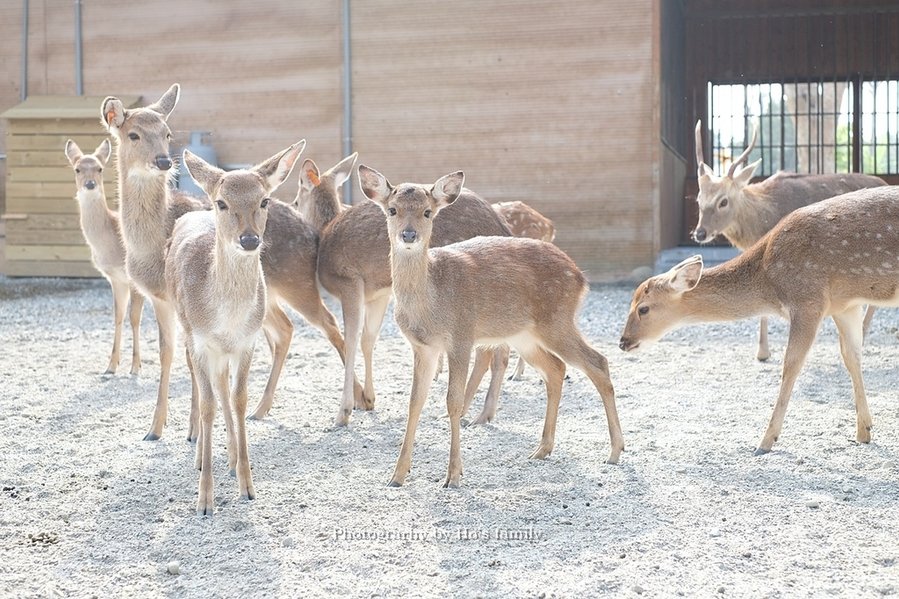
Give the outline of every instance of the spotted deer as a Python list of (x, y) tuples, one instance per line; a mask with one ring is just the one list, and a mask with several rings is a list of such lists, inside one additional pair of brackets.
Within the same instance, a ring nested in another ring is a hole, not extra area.
[(624, 447), (607, 360), (586, 343), (576, 324), (577, 313), (588, 288), (585, 276), (568, 256), (552, 244), (536, 240), (510, 237), (480, 237), (442, 247), (429, 249), (438, 214), (445, 209), (444, 218), (462, 217), (465, 207), (450, 215), (448, 207), (462, 198), (464, 175), (461, 171), (441, 177), (432, 186), (406, 183), (394, 187), (379, 172), (361, 165), (358, 172), (363, 194), (385, 215), (390, 248), (389, 255), (397, 323), (414, 350), (414, 369), (408, 421), (400, 454), (389, 486), (402, 486), (410, 470), (415, 431), (441, 352), (447, 353), (449, 377), (446, 403), (450, 421), (451, 439), (448, 472), (444, 486), (459, 487), (462, 474), (460, 431), (464, 389), (472, 346), (508, 343), (514, 347), (543, 375), (547, 391), (547, 408), (542, 440), (530, 457), (541, 460), (553, 451), (556, 421), (566, 362), (587, 373), (603, 400), (611, 442), (610, 463), (616, 463)]
[(257, 333), (261, 330), (267, 304), (265, 283), (260, 257), (271, 200), (269, 196), (288, 176), (305, 144), (304, 139), (251, 169), (223, 172), (188, 151), (184, 152), (184, 165), (212, 201), (214, 210), (188, 213), (176, 222), (166, 256), (165, 277), (169, 294), (186, 335), (187, 350), (199, 391), (200, 423), (196, 462), (200, 472), (197, 515), (211, 516), (213, 512), (212, 436), (217, 400), (221, 404), (228, 438), (229, 468), (236, 473), (240, 496), (244, 499), (254, 500), (255, 492), (249, 462), (246, 426), (247, 382)]
[(108, 207), (103, 180), (103, 170), (108, 163), (111, 153), (111, 144), (105, 139), (92, 154), (84, 154), (75, 142), (70, 139), (66, 142), (65, 153), (75, 173), (76, 195), (80, 218), (80, 227), (91, 252), (92, 262), (97, 269), (109, 282), (113, 295), (114, 335), (113, 346), (105, 374), (114, 374), (120, 362), (122, 331), (127, 307), (133, 337), (131, 371), (132, 376), (139, 374), (141, 366), (140, 349), (140, 324), (144, 299), (132, 286), (125, 269), (125, 252), (122, 240), (119, 214)]
[(635, 292), (620, 343), (623, 351), (632, 351), (662, 337), (668, 331), (694, 323), (735, 320), (762, 315), (778, 315), (789, 319), (789, 337), (784, 360), (780, 389), (770, 423), (755, 453), (768, 453), (780, 435), (787, 405), (797, 378), (823, 318), (832, 316), (839, 332), (841, 355), (852, 380), (857, 419), (857, 439), (861, 444), (870, 442), (872, 422), (865, 395), (860, 364), (864, 315), (862, 305), (899, 306), (899, 187), (889, 186), (855, 191), (807, 206), (790, 213), (757, 243), (729, 262), (705, 270), (700, 255), (689, 258), (663, 274), (647, 279)]
[[(175, 336), (174, 312), (164, 278), (164, 251), (176, 220), (186, 212), (211, 208), (200, 200), (173, 191), (170, 184), (173, 173), (170, 152), (171, 133), (167, 121), (180, 96), (180, 85), (174, 84), (154, 103), (146, 107), (126, 110), (122, 102), (114, 97), (107, 97), (101, 105), (101, 119), (116, 144), (123, 232), (127, 272), (141, 293), (151, 300), (159, 327), (160, 339), (160, 382), (152, 424), (144, 440), (160, 439), (167, 418), (168, 393)], [(269, 222), (265, 230), (264, 251), (261, 258), (266, 282), (268, 303), (263, 327), (273, 355), (271, 372), (263, 396), (254, 416), (262, 417), (271, 405), (278, 380), (286, 358), (293, 332), (293, 325), (281, 306), (282, 301), (297, 310), (309, 323), (323, 331), (340, 356), (344, 356), (343, 340), (334, 317), (323, 304), (315, 280), (317, 253), (317, 233), (288, 205), (278, 202), (269, 206)], [(188, 439), (195, 440), (197, 435), (197, 391), (194, 387)], [(361, 386), (356, 381), (351, 391), (361, 397)]]
[[(698, 221), (692, 235), (694, 240), (701, 244), (710, 242), (720, 234), (739, 250), (745, 251), (753, 245), (785, 216), (798, 208), (858, 189), (887, 185), (881, 178), (858, 173), (822, 174), (799, 174), (780, 171), (761, 182), (749, 183), (761, 160), (739, 167), (748, 158), (755, 144), (758, 130), (754, 129), (750, 144), (730, 165), (727, 173), (719, 178), (704, 161), (702, 145), (702, 127), (700, 119), (695, 126), (695, 148), (699, 191), (697, 197), (699, 212)], [(767, 316), (763, 316), (760, 321), (757, 359), (763, 361), (770, 357)], [(865, 330), (869, 326), (874, 310), (870, 309), (866, 315)]]
[[(356, 158), (355, 153), (322, 174), (311, 160), (304, 160), (296, 203), (321, 232), (318, 261), (318, 277), (322, 286), (340, 301), (343, 314), (346, 349), (344, 388), (336, 421), (336, 426), (346, 426), (354, 407), (372, 411), (375, 402), (372, 355), (391, 296), (391, 276), (388, 256), (389, 248), (386, 225), (377, 206), (368, 201), (346, 208), (340, 201), (339, 188), (349, 177)], [(435, 219), (433, 246), (444, 245), (481, 235), (510, 235), (507, 226), (485, 201), (469, 190), (465, 190), (456, 205), (447, 214), (458, 212), (458, 216)], [(497, 359), (491, 360), (492, 353), (479, 350), (476, 361), (485, 355), (493, 371), (485, 407), (496, 405), (507, 363)], [(356, 349), (360, 339), (365, 371), (364, 388), (361, 399), (352, 395)], [(465, 394), (473, 398), (483, 373)]]

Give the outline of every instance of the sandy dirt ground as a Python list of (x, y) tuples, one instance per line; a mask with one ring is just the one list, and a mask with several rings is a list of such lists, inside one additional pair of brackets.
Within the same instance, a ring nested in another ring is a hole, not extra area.
[[(442, 489), (450, 442), (444, 401), (445, 375), (434, 384), (419, 427), (412, 472), (404, 488), (387, 488), (404, 429), (411, 376), (411, 352), (389, 315), (376, 354), (377, 410), (355, 413), (348, 429), (332, 430), (340, 392), (341, 364), (323, 336), (300, 321), (270, 419), (248, 424), (257, 500), (241, 502), (228, 472), (221, 418), (215, 436), (216, 515), (205, 520), (194, 516), (197, 482), (192, 446), (186, 440), (190, 388), (186, 366), (175, 361), (168, 425), (161, 441), (145, 443), (159, 376), (155, 323), (147, 306), (141, 333), (144, 363), (140, 377), (128, 376), (128, 357), (116, 376), (102, 376), (111, 344), (111, 295), (104, 281), (0, 279), (0, 596), (98, 596), (505, 596), (881, 596), (899, 593), (899, 310), (879, 311), (864, 353), (864, 371), (875, 428), (871, 445), (857, 445), (850, 381), (840, 359), (835, 328), (826, 322), (796, 387), (780, 441), (770, 455), (753, 457), (774, 403), (786, 334), (784, 322), (775, 322), (771, 332), (773, 358), (766, 364), (754, 360), (755, 321), (678, 330), (642, 354), (626, 355), (616, 348), (632, 290), (631, 286), (595, 286), (585, 303), (580, 322), (591, 343), (609, 358), (626, 445), (619, 466), (605, 465), (610, 442), (600, 400), (585, 375), (573, 370), (564, 387), (555, 451), (546, 461), (527, 460), (540, 435), (545, 407), (542, 383), (532, 370), (504, 386), (498, 419), (491, 425), (462, 429), (465, 475), (461, 490)], [(251, 379), (251, 408), (261, 395), (270, 363), (266, 346), (259, 342)]]

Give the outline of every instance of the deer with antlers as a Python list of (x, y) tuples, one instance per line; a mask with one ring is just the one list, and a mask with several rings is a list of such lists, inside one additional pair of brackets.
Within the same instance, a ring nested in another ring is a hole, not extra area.
[(780, 389), (772, 417), (756, 453), (768, 453), (779, 436), (793, 387), (823, 318), (831, 316), (837, 325), (843, 361), (851, 377), (857, 417), (857, 441), (867, 444), (871, 438), (872, 421), (865, 395), (861, 369), (861, 353), (864, 315), (862, 305), (899, 306), (899, 186), (890, 186), (854, 191), (791, 212), (757, 243), (735, 258), (714, 268), (704, 269), (700, 255), (687, 259), (668, 272), (648, 279), (635, 290), (619, 348), (630, 352), (662, 337), (666, 332), (693, 323), (734, 320), (763, 315), (778, 315), (789, 319), (789, 337), (784, 358)]
[[(746, 251), (788, 214), (801, 207), (855, 190), (887, 185), (881, 178), (858, 173), (824, 174), (799, 174), (780, 171), (765, 180), (755, 183), (750, 182), (762, 159), (742, 167), (755, 145), (758, 129), (754, 129), (750, 144), (730, 165), (727, 173), (719, 178), (703, 160), (702, 122), (698, 120), (695, 129), (695, 152), (699, 190), (697, 197), (699, 216), (692, 238), (700, 244), (711, 242), (717, 235), (722, 235), (739, 250)], [(756, 356), (758, 360), (766, 360), (770, 357), (767, 316), (763, 316), (760, 322), (758, 347)], [(869, 325), (873, 309), (866, 314), (865, 329)]]

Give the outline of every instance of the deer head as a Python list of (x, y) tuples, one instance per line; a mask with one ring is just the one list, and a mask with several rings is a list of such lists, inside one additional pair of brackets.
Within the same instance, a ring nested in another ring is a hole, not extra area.
[(361, 164), (358, 170), (361, 189), (366, 198), (378, 204), (387, 216), (388, 234), (393, 249), (428, 249), (433, 226), (433, 220), (439, 211), (454, 202), (461, 193), (464, 181), (464, 174), (461, 170), (442, 177), (430, 187), (418, 184), (405, 183), (394, 188), (382, 174)]
[(220, 244), (239, 253), (254, 253), (259, 251), (266, 224), (271, 193), (280, 186), (290, 173), (299, 155), (305, 147), (304, 139), (248, 170), (224, 171), (209, 164), (188, 150), (184, 150), (184, 164), (190, 174), (203, 189), (212, 201), (214, 207), (217, 239)]
[(102, 189), (103, 169), (108, 162), (111, 152), (111, 146), (108, 140), (103, 140), (93, 153), (85, 155), (74, 141), (70, 139), (66, 141), (65, 153), (76, 174), (76, 187), (79, 192), (83, 190), (90, 191)]
[(695, 132), (695, 146), (699, 192), (697, 196), (699, 211), (699, 218), (693, 233), (693, 239), (699, 243), (707, 243), (728, 228), (744, 199), (742, 192), (743, 188), (748, 185), (761, 159), (742, 168), (738, 168), (747, 158), (755, 145), (758, 129), (754, 128), (752, 139), (749, 145), (736, 160), (732, 162), (726, 175), (722, 177), (716, 176), (710, 167), (703, 160), (701, 121), (697, 121)]
[(131, 109), (126, 109), (121, 101), (114, 97), (107, 97), (101, 105), (101, 119), (104, 126), (113, 137), (119, 149), (120, 168), (127, 171), (146, 172), (153, 174), (170, 170), (173, 164), (170, 154), (171, 131), (166, 121), (179, 100), (180, 87), (176, 82), (156, 102), (146, 107)]
[(646, 346), (659, 339), (689, 316), (682, 307), (681, 300), (683, 294), (695, 288), (701, 277), (703, 265), (702, 256), (696, 255), (680, 263), (667, 272), (648, 279), (638, 287), (634, 294), (626, 323), (619, 346), (624, 351), (631, 351)]

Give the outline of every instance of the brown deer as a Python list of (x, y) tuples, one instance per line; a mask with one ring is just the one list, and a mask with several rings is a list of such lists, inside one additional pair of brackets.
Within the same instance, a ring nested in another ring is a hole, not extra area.
[[(391, 279), (388, 255), (389, 249), (386, 225), (377, 206), (367, 201), (347, 209), (340, 201), (339, 188), (349, 175), (356, 156), (355, 153), (324, 173), (320, 173), (312, 160), (306, 160), (301, 169), (301, 180), (296, 202), (321, 232), (318, 261), (318, 278), (323, 287), (341, 302), (346, 346), (344, 389), (336, 422), (337, 426), (347, 426), (354, 406), (368, 410), (374, 409), (374, 398), (372, 353), (391, 297)], [(456, 205), (448, 213), (458, 215), (436, 219), (432, 246), (444, 245), (481, 235), (510, 235), (507, 226), (485, 201), (469, 190), (465, 190)], [(351, 395), (356, 348), (360, 334), (365, 371), (364, 387), (361, 400)], [(495, 358), (492, 362), (493, 376), (485, 406), (496, 404), (507, 363)], [(471, 387), (471, 398), (476, 393), (477, 383)], [(487, 362), (491, 364), (490, 353), (486, 352)]]
[[(704, 161), (702, 146), (702, 127), (700, 119), (695, 126), (695, 146), (699, 191), (697, 197), (699, 212), (698, 221), (693, 233), (693, 239), (700, 244), (711, 242), (717, 235), (722, 235), (739, 250), (744, 251), (753, 245), (786, 215), (801, 207), (858, 189), (887, 185), (881, 178), (858, 173), (826, 174), (799, 174), (780, 171), (761, 182), (749, 183), (761, 160), (739, 167), (749, 156), (755, 144), (758, 131), (756, 127), (749, 145), (730, 166), (726, 175), (718, 177)], [(757, 359), (763, 361), (770, 357), (767, 316), (762, 316), (760, 323)], [(866, 315), (865, 330), (869, 326), (874, 310), (870, 309)]]
[(127, 306), (133, 336), (131, 374), (138, 375), (141, 367), (140, 350), (140, 324), (144, 299), (132, 286), (125, 269), (125, 251), (122, 241), (119, 215), (108, 207), (102, 173), (111, 155), (111, 147), (108, 140), (104, 140), (92, 154), (84, 154), (74, 141), (70, 139), (66, 142), (65, 153), (75, 173), (76, 197), (79, 208), (81, 230), (90, 249), (93, 264), (108, 281), (113, 293), (114, 337), (112, 350), (105, 374), (114, 374), (120, 362), (122, 331)]
[(857, 417), (857, 441), (868, 444), (872, 422), (865, 397), (860, 364), (863, 322), (862, 305), (899, 306), (899, 187), (891, 186), (856, 191), (801, 208), (788, 215), (755, 245), (725, 264), (704, 271), (701, 256), (691, 257), (665, 273), (646, 280), (635, 292), (619, 347), (629, 352), (663, 336), (667, 331), (692, 323), (736, 320), (765, 314), (783, 316), (789, 320), (789, 338), (784, 358), (780, 390), (771, 420), (756, 453), (767, 453), (780, 435), (785, 412), (795, 382), (823, 318), (832, 316), (839, 332), (841, 355), (852, 380)]
[[(101, 105), (101, 119), (116, 143), (123, 234), (127, 272), (140, 291), (150, 299), (157, 317), (160, 334), (160, 384), (152, 424), (145, 440), (159, 440), (166, 421), (169, 383), (174, 345), (174, 315), (164, 278), (164, 250), (177, 218), (189, 211), (209, 208), (201, 200), (173, 192), (169, 184), (172, 176), (170, 150), (171, 133), (166, 120), (179, 100), (180, 86), (175, 83), (157, 102), (146, 107), (126, 110), (121, 101), (113, 97), (106, 98)], [(334, 317), (323, 304), (315, 280), (317, 253), (316, 233), (290, 206), (277, 202), (269, 206), (270, 220), (266, 228), (262, 261), (267, 289), (268, 307), (263, 325), (273, 353), (272, 370), (261, 402), (254, 416), (262, 417), (271, 405), (276, 385), (292, 339), (293, 325), (279, 304), (284, 301), (325, 334), (343, 359), (344, 353), (343, 340)], [(194, 440), (197, 434), (197, 394), (194, 388), (188, 438)], [(361, 397), (361, 386), (356, 382), (352, 390)]]
[[(410, 470), (415, 431), (441, 352), (447, 353), (449, 374), (447, 404), (451, 428), (450, 460), (445, 486), (459, 487), (462, 474), (460, 431), (464, 389), (472, 346), (508, 343), (517, 349), (544, 377), (547, 391), (547, 409), (542, 440), (530, 457), (540, 460), (551, 454), (566, 362), (586, 372), (603, 399), (611, 441), (610, 463), (616, 463), (624, 447), (607, 360), (587, 344), (574, 322), (588, 288), (585, 276), (568, 256), (552, 244), (536, 240), (505, 237), (482, 237), (428, 250), (438, 213), (459, 201), (463, 193), (464, 174), (460, 171), (442, 177), (432, 186), (406, 183), (393, 187), (382, 174), (360, 164), (358, 173), (363, 194), (386, 214), (396, 321), (414, 350), (414, 369), (408, 421), (401, 451), (390, 486), (401, 486)], [(458, 210), (450, 217), (448, 208), (444, 219), (464, 215)]]
[(249, 170), (226, 172), (212, 166), (188, 151), (184, 151), (184, 165), (212, 201), (215, 209), (185, 215), (176, 222), (166, 256), (165, 275), (169, 294), (187, 338), (188, 354), (197, 380), (201, 419), (196, 460), (200, 473), (197, 508), (197, 515), (209, 516), (213, 514), (212, 433), (217, 398), (221, 404), (228, 437), (229, 468), (236, 473), (240, 496), (251, 501), (255, 496), (249, 460), (246, 428), (247, 382), (255, 341), (267, 310), (266, 289), (260, 258), (271, 193), (287, 178), (305, 144), (304, 139)]

